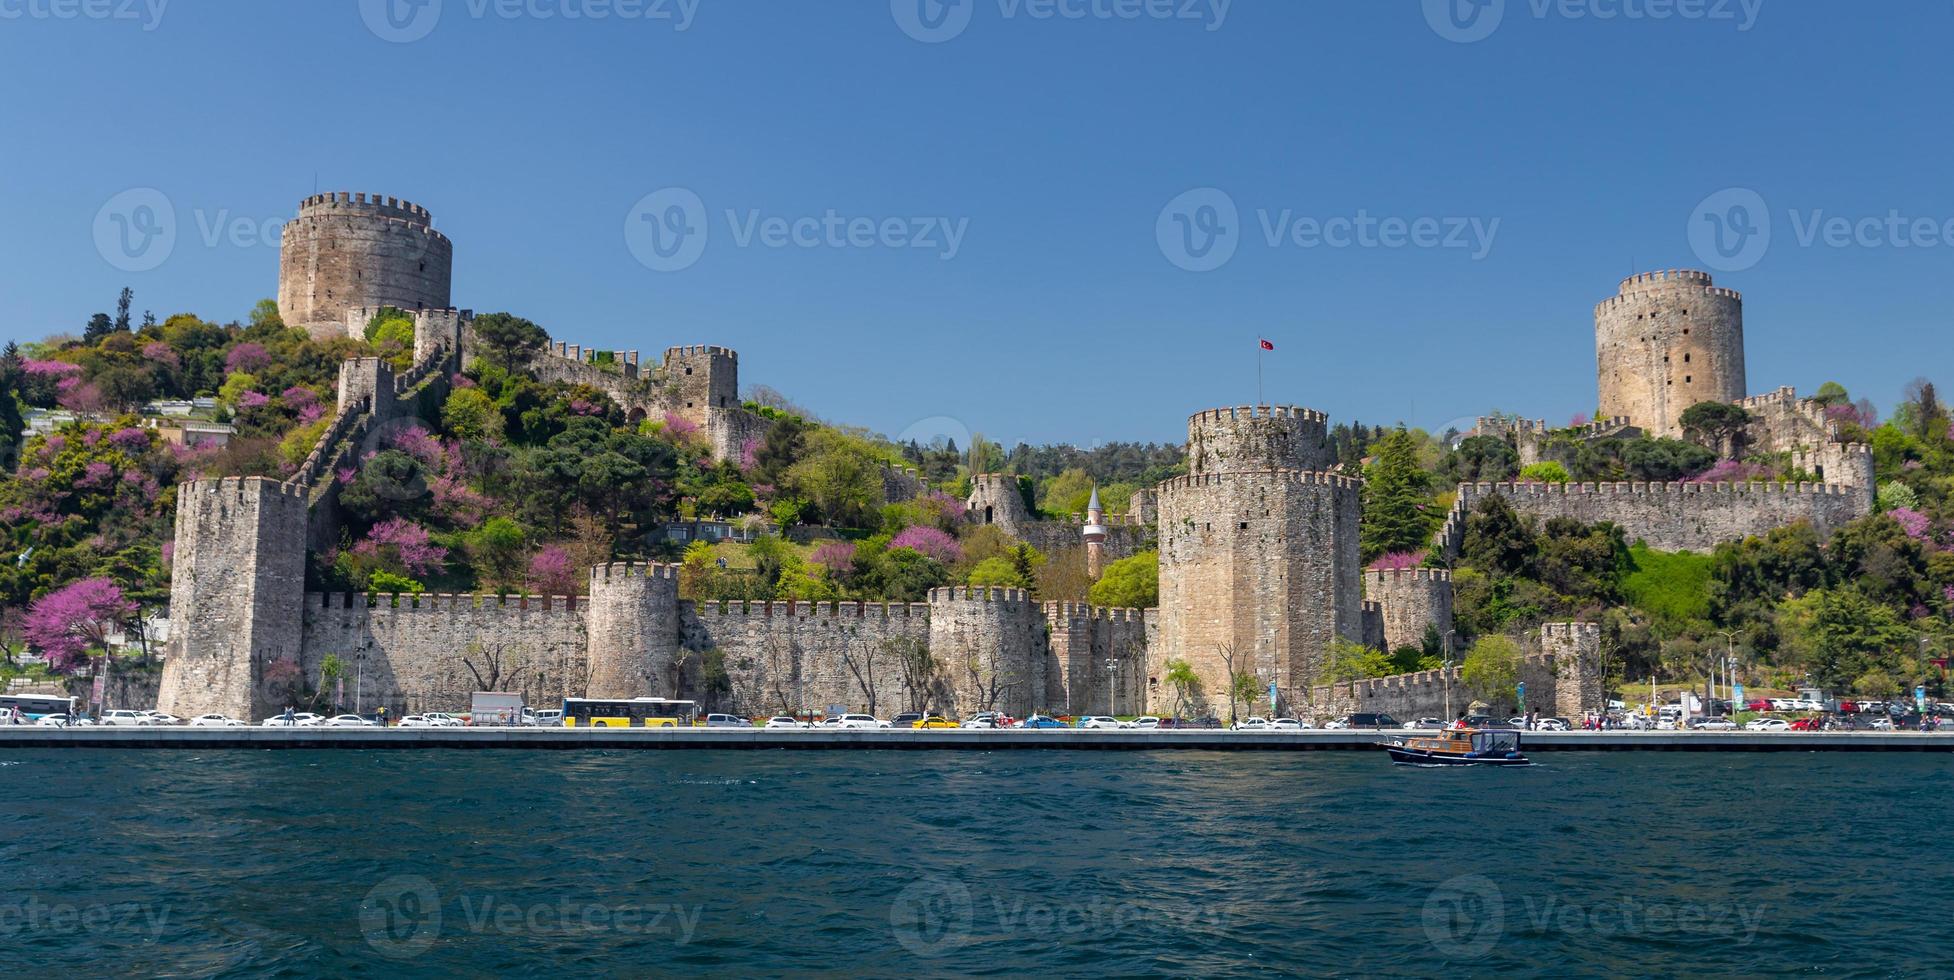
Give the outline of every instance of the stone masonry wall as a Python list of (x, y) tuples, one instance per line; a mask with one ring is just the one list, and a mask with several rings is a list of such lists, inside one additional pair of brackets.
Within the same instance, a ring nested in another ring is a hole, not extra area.
[(1190, 474), (1259, 470), (1330, 470), (1337, 462), (1327, 438), (1328, 420), (1324, 413), (1292, 406), (1246, 406), (1201, 412), (1189, 418), (1187, 456)]
[[(303, 612), (304, 648), (300, 669), (315, 684), (326, 655), (340, 656), (347, 668), (344, 708), (371, 711), (384, 704), (395, 717), (427, 711), (467, 711), (474, 691), (521, 692), (528, 703), (547, 706), (585, 693), (587, 676), (585, 610), (572, 598), (457, 595), (398, 596), (342, 593), (306, 595)], [(273, 689), (263, 715), (282, 711), (281, 690)]]
[(1136, 609), (1105, 609), (1078, 603), (1045, 602), (1044, 611), (1050, 632), (1052, 657), (1041, 702), (1035, 709), (1047, 714), (1090, 714), (1123, 715), (1144, 713), (1146, 705), (1147, 673), (1147, 644), (1146, 613)]
[(1715, 287), (1709, 273), (1694, 271), (1666, 271), (1633, 276), (1622, 282), (1618, 293), (1595, 308), (1599, 412), (1604, 417), (1625, 416), (1654, 436), (1680, 437), (1680, 417), (1687, 408), (1704, 401), (1737, 402), (1747, 395), (1741, 295), (1731, 290)]
[(1463, 539), (1466, 518), (1479, 501), (1491, 495), (1503, 496), (1521, 513), (1541, 518), (1568, 517), (1587, 523), (1609, 521), (1621, 526), (1630, 542), (1641, 539), (1657, 550), (1709, 552), (1718, 544), (1761, 534), (1806, 519), (1824, 534), (1872, 512), (1871, 489), (1832, 485), (1759, 483), (1742, 484), (1634, 483), (1584, 484), (1461, 484), (1453, 511), (1434, 543), (1447, 556), (1455, 556)]
[(923, 603), (681, 602), (680, 611), (684, 648), (697, 652), (716, 650), (723, 656), (736, 711), (754, 716), (824, 709), (836, 705), (886, 718), (899, 710), (941, 709), (949, 701), (942, 681), (932, 677), (907, 686), (901, 663), (901, 642), (927, 643), (930, 635), (930, 607)]
[(1452, 627), (1453, 615), (1453, 591), (1451, 571), (1419, 568), (1392, 570), (1369, 570), (1362, 574), (1366, 597), (1380, 604), (1384, 647), (1387, 652), (1406, 647), (1422, 647), (1428, 628), (1435, 628), (1442, 640)]
[(958, 587), (931, 590), (929, 647), (955, 691), (958, 713), (966, 716), (981, 710), (993, 709), (1023, 716), (1041, 708), (1039, 693), (1049, 691), (1051, 646), (1044, 612), (1025, 592), (1011, 589)]
[(308, 197), (282, 233), (278, 306), (286, 324), (308, 330), (321, 339), (344, 335), (348, 308), (392, 306), (406, 310), (450, 307), (453, 248), (447, 236), (433, 229), (428, 211), (410, 202), (374, 195), (339, 193)]
[[(1286, 709), (1311, 716), (1320, 722), (1359, 712), (1382, 712), (1404, 722), (1426, 717), (1448, 720), (1464, 712), (1474, 700), (1485, 700), (1494, 716), (1503, 720), (1517, 710), (1516, 691), (1474, 693), (1464, 686), (1461, 667), (1314, 687), (1307, 705), (1285, 705)], [(1578, 720), (1584, 713), (1602, 708), (1603, 684), (1599, 625), (1590, 623), (1545, 624), (1523, 658), (1519, 678), (1527, 687), (1527, 708), (1544, 716)]]

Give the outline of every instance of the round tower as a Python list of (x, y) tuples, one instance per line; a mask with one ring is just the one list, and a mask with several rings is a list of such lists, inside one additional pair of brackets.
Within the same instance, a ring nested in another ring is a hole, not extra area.
[(1599, 418), (1622, 416), (1654, 436), (1675, 437), (1682, 434), (1680, 418), (1688, 408), (1703, 401), (1737, 402), (1746, 396), (1746, 388), (1741, 294), (1714, 285), (1710, 273), (1685, 269), (1641, 274), (1622, 281), (1617, 295), (1597, 304), (1595, 318), (1598, 370)]
[(443, 309), (451, 307), (452, 244), (446, 236), (433, 228), (430, 212), (416, 204), (375, 194), (336, 192), (305, 198), (295, 219), (283, 228), (278, 305), (287, 326), (304, 328), (321, 338), (346, 335), (345, 311), (353, 308), (390, 306), (404, 310)]
[(1328, 419), (1324, 413), (1292, 406), (1248, 406), (1204, 411), (1189, 418), (1187, 459), (1190, 474), (1259, 470), (1327, 470), (1337, 465), (1328, 440)]
[(1007, 534), (1018, 536), (1020, 529), (1031, 521), (1030, 511), (1025, 502), (1017, 476), (1009, 474), (977, 474), (972, 477), (972, 490), (966, 504), (969, 521), (974, 524), (995, 524)]
[(611, 563), (591, 569), (585, 619), (588, 657), (585, 697), (625, 699), (640, 697), (674, 696), (675, 678), (671, 676), (679, 645), (678, 579), (676, 566), (633, 563)]
[(1453, 589), (1450, 570), (1418, 568), (1414, 569), (1374, 569), (1363, 572), (1365, 597), (1380, 604), (1385, 650), (1389, 652), (1408, 647), (1422, 647), (1428, 630), (1435, 629), (1441, 641), (1445, 642), (1453, 621)]
[(1320, 472), (1263, 470), (1192, 475), (1171, 480), (1159, 486), (1159, 642), (1149, 656), (1150, 695), (1154, 711), (1172, 710), (1175, 693), (1165, 679), (1169, 661), (1186, 659), (1200, 678), (1210, 710), (1223, 711), (1232, 674), (1254, 676), (1260, 689), (1274, 682), (1291, 704), (1305, 701), (1336, 639), (1363, 640), (1359, 550), (1361, 480)]

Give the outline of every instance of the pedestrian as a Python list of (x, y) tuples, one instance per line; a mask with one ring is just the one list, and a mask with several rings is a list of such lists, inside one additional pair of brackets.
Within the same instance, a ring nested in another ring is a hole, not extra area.
[(378, 717), (379, 727), (383, 728), (387, 726), (387, 710), (384, 705), (378, 708)]
[(295, 721), (295, 707), (289, 703), (283, 714), (283, 719), (285, 726), (289, 727), (294, 725)]

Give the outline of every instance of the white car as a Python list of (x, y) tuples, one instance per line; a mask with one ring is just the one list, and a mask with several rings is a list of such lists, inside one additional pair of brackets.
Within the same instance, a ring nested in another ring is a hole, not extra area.
[(370, 727), (374, 724), (360, 715), (352, 714), (343, 714), (329, 719), (324, 723), (324, 727), (335, 728)]
[(1717, 717), (1699, 720), (1692, 725), (1693, 729), (1709, 731), (1732, 731), (1737, 730), (1738, 726), (1728, 718)]
[(995, 729), (1000, 727), (998, 714), (994, 712), (982, 712), (961, 723), (960, 728), (967, 729)]
[(246, 727), (247, 723), (239, 720), (233, 719), (221, 714), (205, 714), (193, 718), (189, 723), (191, 727)]
[(871, 715), (861, 714), (845, 714), (838, 717), (837, 727), (854, 730), (876, 730), (883, 727), (882, 723)]
[(408, 715), (399, 720), (396, 727), (403, 728), (429, 728), (436, 727), (423, 715)]
[[(561, 727), (563, 723), (563, 713), (561, 709), (548, 709), (535, 712), (535, 724), (540, 727)], [(452, 721), (453, 727), (460, 727), (460, 719), (453, 719), (439, 713), (431, 713), (425, 716), (430, 722), (443, 721)], [(435, 727), (451, 727), (446, 724), (436, 724)]]
[(1568, 723), (1558, 718), (1542, 718), (1537, 721), (1537, 731), (1569, 731), (1570, 727)]
[(183, 720), (171, 715), (153, 709), (141, 713), (150, 717), (152, 724), (162, 726), (174, 726), (183, 724)]
[(315, 727), (320, 725), (325, 721), (324, 717), (307, 711), (293, 714), (291, 722), (287, 722), (283, 714), (273, 716), (264, 720), (261, 725), (267, 727)]
[(1273, 730), (1298, 730), (1309, 729), (1313, 727), (1310, 723), (1298, 719), (1285, 717), (1275, 719), (1269, 723), (1269, 728)]
[(34, 722), (34, 727), (40, 727), (61, 728), (74, 727), (74, 723), (70, 716), (63, 714), (50, 714), (43, 716)]
[(1894, 731), (1895, 727), (1894, 723), (1890, 716), (1880, 716), (1871, 720), (1868, 724), (1869, 730), (1880, 731)]
[(768, 719), (763, 728), (767, 730), (775, 730), (788, 729), (797, 730), (812, 727), (788, 716), (775, 716)]
[(124, 727), (134, 726), (147, 727), (154, 725), (155, 721), (146, 713), (133, 710), (111, 710), (103, 714), (100, 723), (105, 726)]
[(1139, 730), (1160, 730), (1161, 718), (1154, 716), (1143, 716), (1128, 723), (1128, 727)]
[(1759, 718), (1748, 723), (1743, 727), (1748, 731), (1757, 731), (1761, 732), (1774, 731), (1788, 731), (1790, 727), (1789, 723), (1783, 719), (1773, 718)]
[(1259, 717), (1252, 717), (1235, 722), (1231, 729), (1238, 731), (1265, 731), (1270, 729), (1270, 724), (1267, 719)]
[(1105, 716), (1088, 716), (1081, 719), (1078, 727), (1082, 729), (1099, 730), (1116, 730), (1121, 727), (1116, 718)]

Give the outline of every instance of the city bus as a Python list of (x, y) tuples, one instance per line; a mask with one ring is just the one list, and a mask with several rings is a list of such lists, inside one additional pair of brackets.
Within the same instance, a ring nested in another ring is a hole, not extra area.
[(651, 698), (639, 698), (631, 700), (572, 698), (563, 702), (563, 726), (568, 727), (648, 727), (692, 727), (698, 713), (696, 702)]
[(78, 713), (79, 698), (53, 695), (0, 695), (0, 723), (4, 723), (12, 717), (14, 711), (18, 711), (23, 722), (31, 724), (48, 715), (62, 715), (73, 716)]

